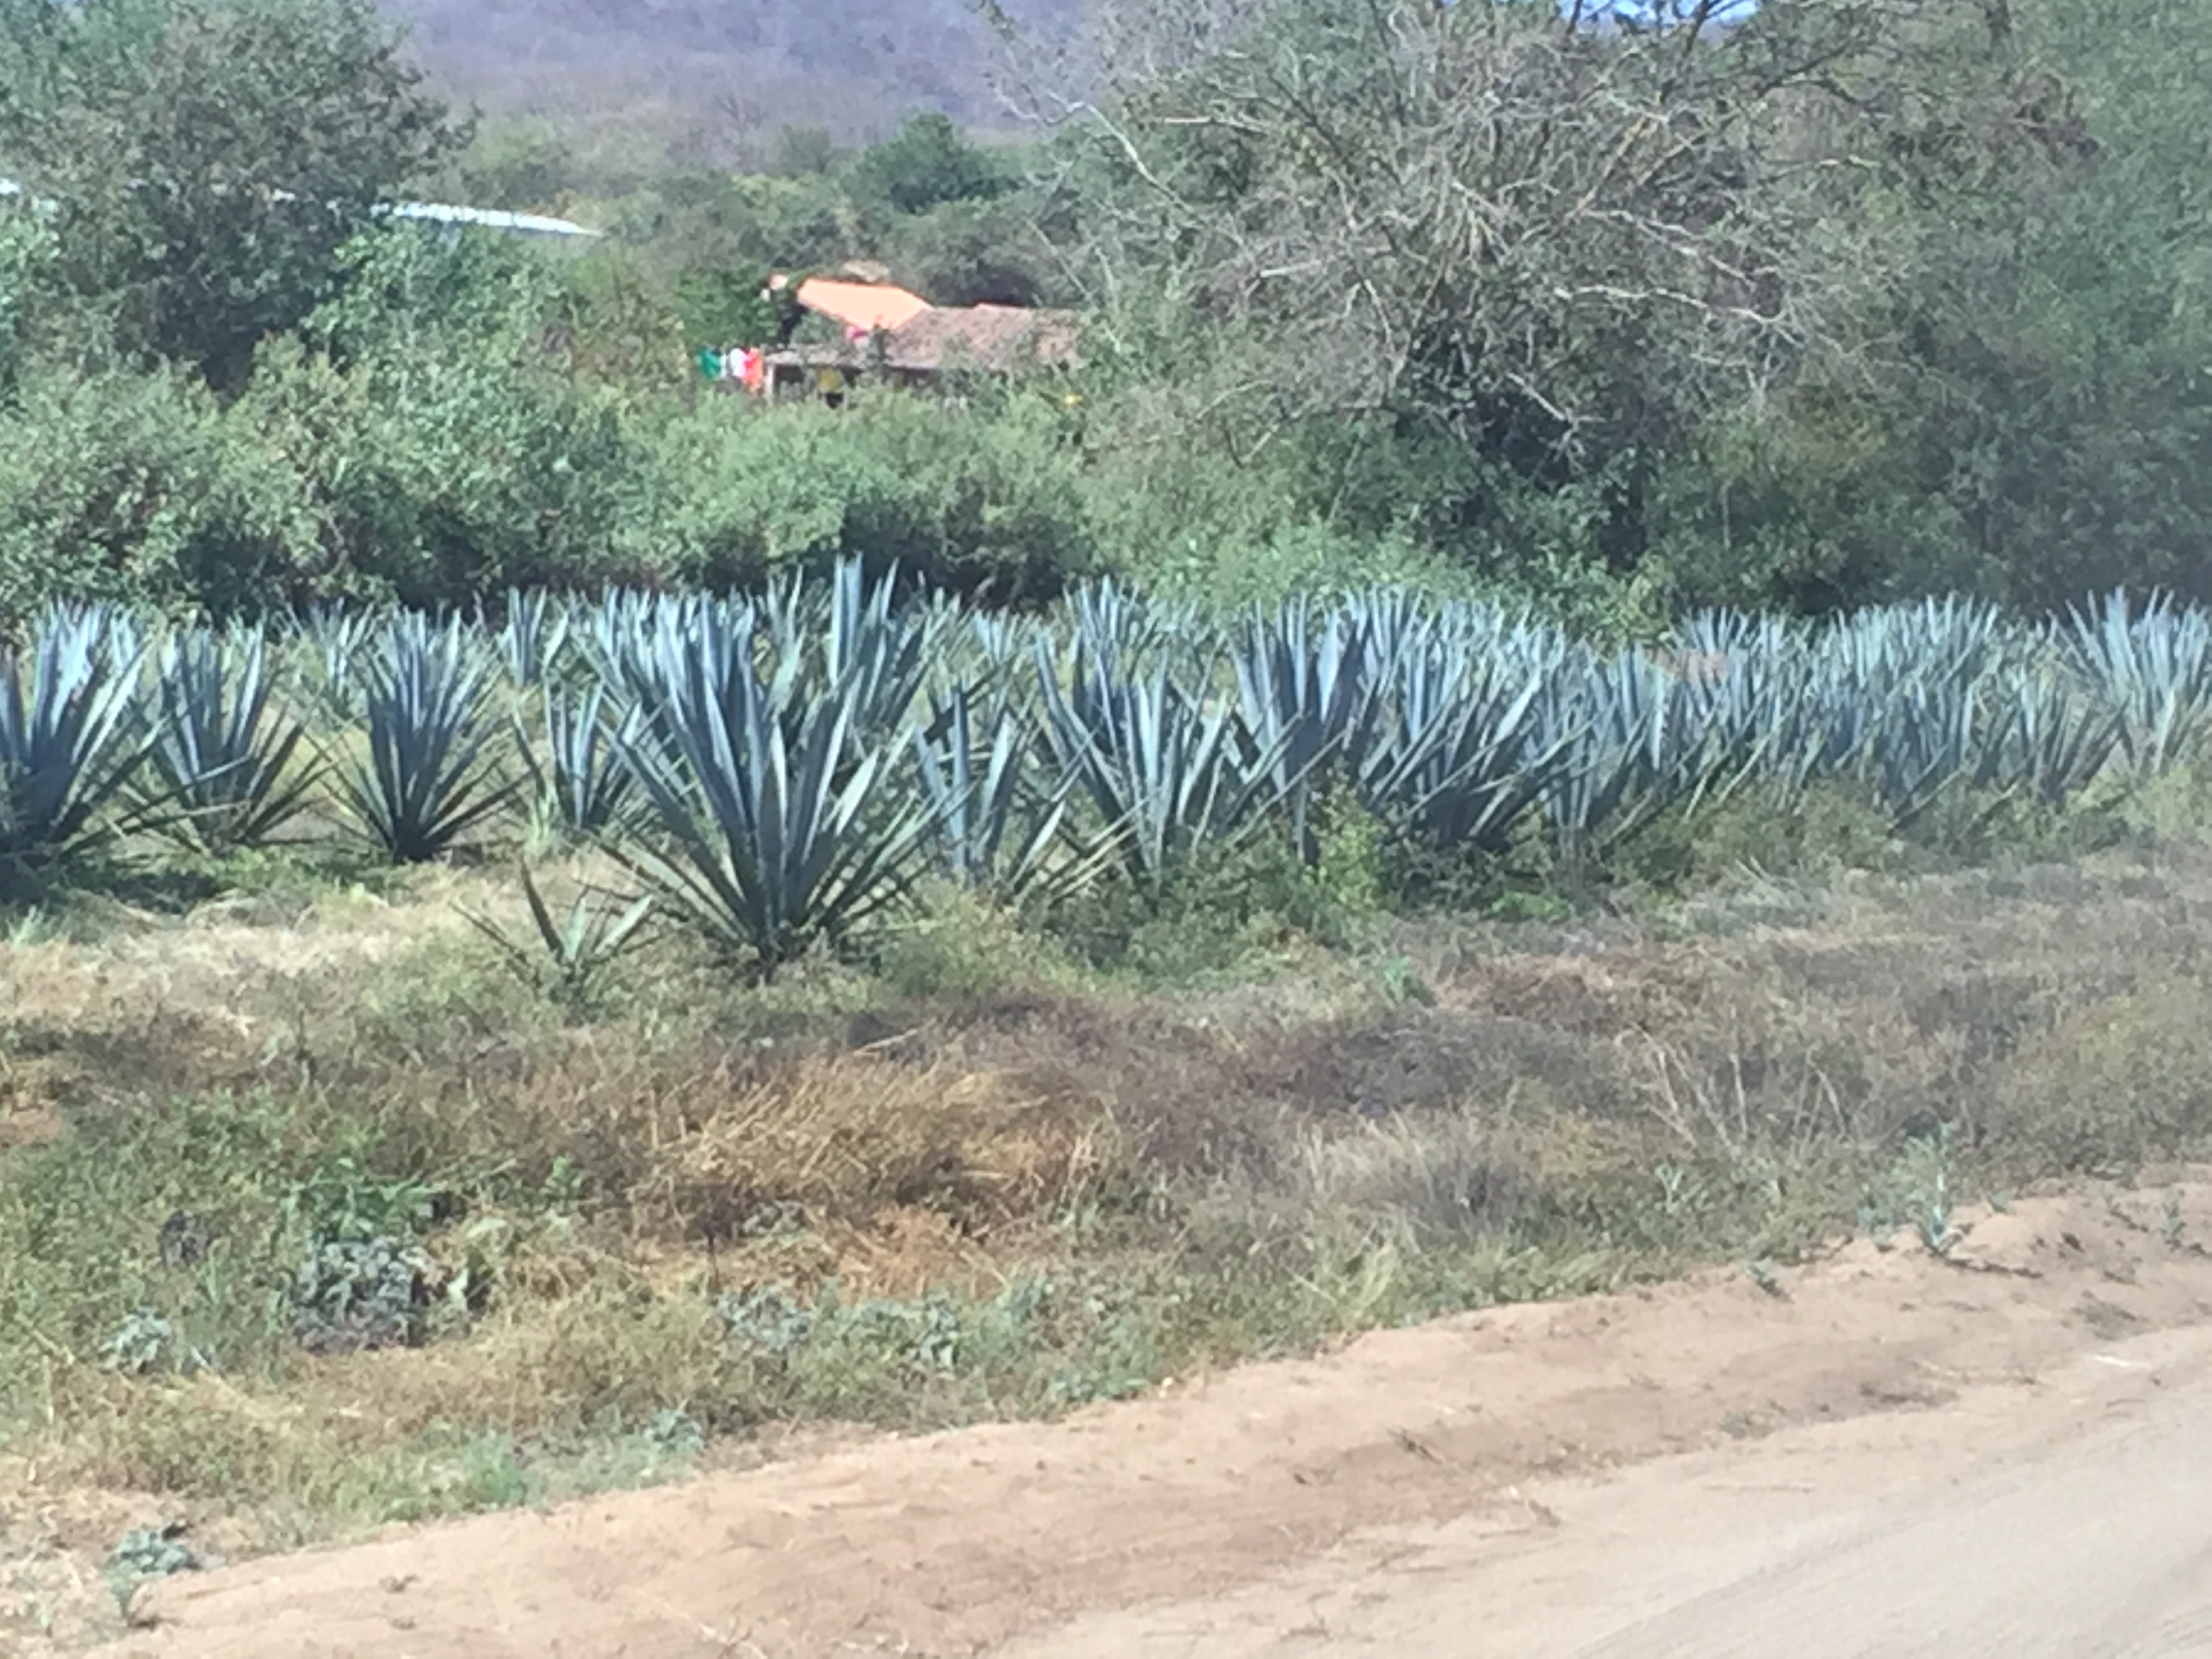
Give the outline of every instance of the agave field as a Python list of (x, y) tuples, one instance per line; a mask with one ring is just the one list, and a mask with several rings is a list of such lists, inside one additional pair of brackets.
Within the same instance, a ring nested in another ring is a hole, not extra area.
[(2212, 711), (2212, 625), (2201, 612), (2114, 597), (2061, 621), (2032, 626), (1966, 601), (1871, 611), (1818, 625), (1730, 612), (1692, 617), (1667, 650), (1600, 650), (1522, 615), (1384, 591), (1211, 620), (1101, 584), (1045, 616), (1019, 620), (894, 599), (894, 586), (850, 567), (749, 599), (616, 592), (592, 600), (513, 593), (500, 619), (363, 612), (313, 614), (269, 631), (158, 624), (112, 609), (55, 607), (0, 658), (0, 861), (36, 866), (118, 835), (161, 833), (219, 856), (340, 818), (396, 863), (433, 860), (473, 839), (529, 831), (605, 845), (664, 907), (764, 969), (865, 923), (931, 872), (1005, 898), (1112, 875), (1152, 891), (1205, 849), (1270, 834), (1316, 857), (1318, 803), (1346, 789), (1391, 832), (1494, 853), (1534, 835), (1565, 859), (1601, 859), (1662, 813), (1695, 811), (1753, 787), (1781, 808), (1815, 783), (1840, 783), (1902, 828), (1960, 789), (2063, 807), (2088, 789), (2154, 777), (2191, 750)]

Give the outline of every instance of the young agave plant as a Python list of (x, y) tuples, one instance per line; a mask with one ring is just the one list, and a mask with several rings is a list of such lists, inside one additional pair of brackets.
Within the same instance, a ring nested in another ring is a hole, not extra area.
[(2212, 725), (2212, 620), (2201, 610), (2178, 611), (2162, 598), (2154, 598), (2140, 614), (2133, 613), (2126, 593), (2115, 592), (2095, 611), (2074, 613), (2063, 640), (2067, 653), (2076, 672), (2120, 718), (2120, 744), (2130, 768), (2140, 780), (2157, 776), (2197, 747)]
[(484, 916), (464, 910), (463, 916), (493, 944), (516, 975), (553, 998), (575, 1017), (587, 1013), (618, 962), (644, 942), (653, 902), (648, 896), (626, 902), (587, 888), (578, 893), (564, 918), (556, 919), (526, 864), (520, 876), (538, 948), (516, 939)]
[(860, 709), (868, 689), (855, 678), (813, 698), (794, 697), (779, 705), (775, 688), (762, 681), (749, 639), (722, 628), (661, 631), (656, 639), (656, 682), (637, 727), (612, 736), (613, 752), (638, 782), (660, 841), (621, 854), (636, 873), (712, 938), (750, 960), (764, 979), (820, 939), (835, 944), (881, 911), (904, 890), (931, 815), (917, 795), (884, 787), (899, 745), (866, 736)]
[(606, 835), (626, 827), (635, 817), (638, 794), (633, 775), (616, 760), (610, 734), (616, 728), (635, 739), (642, 720), (634, 704), (617, 723), (611, 715), (606, 687), (595, 684), (576, 696), (549, 685), (543, 690), (543, 747), (519, 716), (515, 726), (519, 752), (530, 775), (540, 811), (569, 836), (581, 838)]
[(43, 862), (77, 851), (96, 835), (98, 817), (132, 783), (147, 754), (150, 732), (137, 693), (137, 673), (143, 647), (126, 617), (110, 610), (58, 607), (46, 612), (26, 651), (0, 646), (0, 862), (19, 865)]
[(149, 758), (154, 787), (147, 792), (161, 828), (216, 857), (262, 843), (295, 814), (316, 779), (313, 765), (291, 770), (291, 761), (304, 733), (296, 721), (272, 716), (264, 639), (258, 632), (222, 638), (203, 629), (173, 635), (163, 646), (155, 673), (160, 716)]
[(368, 654), (362, 668), (370, 757), (342, 772), (345, 799), (373, 840), (396, 863), (424, 862), (440, 856), (504, 804), (507, 791), (495, 783), (484, 760), (493, 729), (486, 708), (489, 665), (475, 636), (459, 623), (437, 623), (412, 613), (395, 619), (377, 651)]
[[(1017, 898), (1044, 878), (1054, 840), (1063, 823), (1072, 778), (1042, 787), (1030, 776), (1034, 737), (1010, 708), (1001, 704), (988, 720), (988, 738), (981, 737), (968, 689), (959, 687), (933, 702), (927, 726), (912, 735), (912, 746), (932, 827), (927, 841), (940, 868), (955, 883)], [(1062, 866), (1059, 873), (1070, 881), (1080, 879), (1081, 863)]]
[(1096, 660), (1079, 640), (1071, 690), (1060, 691), (1054, 653), (1041, 641), (1036, 653), (1045, 716), (1043, 732), (1057, 765), (1091, 799), (1104, 837), (1113, 840), (1132, 878), (1143, 889), (1157, 891), (1174, 869), (1205, 847), (1234, 845), (1258, 828), (1279, 796), (1276, 772), (1286, 738), (1280, 734), (1265, 745), (1255, 740), (1236, 710), (1207, 708), (1162, 665), (1139, 680), (1121, 681), (1112, 664)]

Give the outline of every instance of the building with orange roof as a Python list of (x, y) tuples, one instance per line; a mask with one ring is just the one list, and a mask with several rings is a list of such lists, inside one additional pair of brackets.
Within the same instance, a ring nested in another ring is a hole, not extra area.
[(799, 283), (796, 297), (802, 307), (861, 334), (896, 330), (932, 308), (926, 300), (896, 285), (811, 277)]

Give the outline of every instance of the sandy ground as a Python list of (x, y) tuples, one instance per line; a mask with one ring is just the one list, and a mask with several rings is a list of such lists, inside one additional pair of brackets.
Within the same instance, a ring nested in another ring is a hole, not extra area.
[(1790, 1650), (1805, 1659), (1893, 1651), (2064, 1656), (2212, 1653), (2212, 1186), (2179, 1194), (2049, 1198), (1980, 1218), (1951, 1255), (1856, 1243), (1764, 1287), (1743, 1272), (1613, 1298), (1488, 1313), (1370, 1337), (1322, 1359), (1249, 1367), (1050, 1425), (1009, 1425), (888, 1443), (662, 1491), (600, 1498), (544, 1515), (499, 1515), (167, 1582), (144, 1600), (152, 1626), (110, 1651), (155, 1659), (759, 1655), (1249, 1656), (1286, 1654), (1733, 1656)]

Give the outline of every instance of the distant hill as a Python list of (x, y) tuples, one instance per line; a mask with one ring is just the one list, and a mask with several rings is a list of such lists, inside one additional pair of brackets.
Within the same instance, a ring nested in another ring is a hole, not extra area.
[[(585, 130), (622, 119), (641, 125), (679, 153), (694, 149), (702, 160), (789, 125), (821, 125), (848, 141), (880, 136), (911, 110), (934, 109), (985, 129), (997, 124), (989, 74), (996, 42), (967, 0), (382, 0), (391, 15), (411, 27), (417, 56), (448, 94), (493, 113), (542, 112)], [(1006, 8), (1025, 24), (1064, 28), (1079, 15), (1084, 0), (1023, 0)]]

